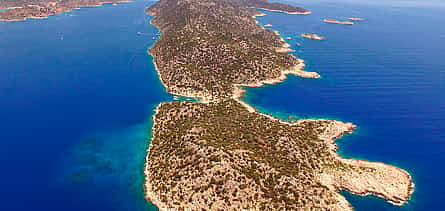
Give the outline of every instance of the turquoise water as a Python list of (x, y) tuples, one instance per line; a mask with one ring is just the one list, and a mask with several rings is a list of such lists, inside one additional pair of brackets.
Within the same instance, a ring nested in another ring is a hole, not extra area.
[[(357, 210), (442, 210), (445, 203), (445, 171), (442, 167), (445, 160), (445, 57), (445, 27), (441, 27), (445, 18), (445, 8), (440, 1), (359, 1), (342, 0), (338, 1), (312, 0), (310, 1), (288, 1), (288, 3), (299, 5), (311, 10), (314, 14), (306, 16), (289, 15), (281, 13), (266, 12), (267, 16), (257, 18), (261, 24), (271, 23), (274, 29), (280, 31), (283, 37), (294, 37), (289, 42), (295, 50), (294, 54), (304, 59), (307, 65), (306, 70), (320, 72), (322, 79), (306, 79), (290, 76), (285, 82), (260, 88), (249, 88), (245, 99), (263, 112), (271, 113), (283, 118), (293, 115), (303, 118), (313, 117), (337, 119), (355, 123), (360, 127), (355, 133), (338, 141), (340, 154), (344, 156), (388, 163), (405, 169), (412, 174), (416, 187), (413, 197), (404, 207), (394, 206), (376, 197), (359, 197), (344, 192), (345, 196)], [(322, 18), (333, 18), (342, 19), (358, 16), (366, 20), (351, 26), (324, 24)], [(306, 40), (298, 36), (305, 32), (317, 33), (327, 38), (323, 41)]]
[(59, 211), (116, 210), (146, 211), (157, 209), (145, 201), (143, 190), (143, 171), (151, 124), (151, 118), (155, 107), (160, 102), (173, 100), (160, 83), (147, 50), (155, 41), (158, 30), (149, 23), (150, 17), (144, 14), (144, 9), (154, 2), (138, 0), (135, 2), (76, 10), (41, 20), (30, 20), (18, 22), (0, 22), (0, 163), (2, 170), (0, 176), (0, 210), (8, 211), (25, 210)]

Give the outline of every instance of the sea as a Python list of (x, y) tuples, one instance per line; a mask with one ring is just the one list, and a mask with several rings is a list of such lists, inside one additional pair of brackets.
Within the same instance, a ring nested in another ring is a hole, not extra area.
[(47, 19), (16, 22), (0, 22), (0, 164), (1, 168), (0, 181), (0, 211), (36, 210), (41, 211), (85, 211), (96, 210), (137, 211), (158, 210), (145, 201), (143, 189), (144, 178), (143, 171), (153, 113), (156, 106), (163, 101), (171, 101), (172, 99), (160, 82), (147, 49), (155, 42), (159, 34), (158, 29), (149, 24), (151, 17), (145, 14), (144, 10), (155, 2), (137, 0), (133, 2), (115, 5), (109, 4), (99, 7), (83, 8), (62, 14), (51, 16)]
[[(11, 211), (19, 210), (66, 211), (110, 210), (151, 211), (157, 209), (145, 200), (143, 190), (143, 170), (154, 109), (160, 102), (173, 100), (159, 81), (147, 49), (156, 41), (160, 32), (148, 22), (152, 19), (143, 11), (155, 2), (136, 0), (128, 3), (81, 9), (53, 16), (43, 20), (30, 20), (18, 22), (0, 22), (0, 167), (0, 210)], [(339, 153), (344, 157), (383, 162), (400, 167), (410, 172), (416, 185), (412, 198), (405, 206), (399, 207), (373, 196), (361, 197), (342, 192), (356, 210), (441, 210), (445, 204), (445, 108), (445, 31), (442, 22), (445, 18), (445, 4), (437, 0), (416, 1), (412, 0), (363, 1), (341, 0), (279, 0), (283, 2), (304, 7), (314, 12), (307, 16), (264, 11), (267, 16), (257, 18), (261, 24), (269, 23), (285, 37), (294, 50), (293, 54), (305, 60), (307, 70), (320, 72), (322, 79), (306, 79), (290, 76), (283, 83), (256, 88), (249, 88), (244, 99), (261, 111), (284, 119), (292, 115), (301, 118), (326, 118), (352, 122), (359, 127), (354, 133), (338, 140)], [(366, 19), (351, 26), (336, 25), (323, 23), (322, 18), (334, 18), (343, 20), (349, 17), (361, 17)], [(299, 36), (304, 32), (316, 33), (327, 38), (323, 41), (307, 40)]]

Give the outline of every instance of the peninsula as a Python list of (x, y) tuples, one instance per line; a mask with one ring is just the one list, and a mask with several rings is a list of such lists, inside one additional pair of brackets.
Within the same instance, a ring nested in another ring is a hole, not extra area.
[(411, 177), (406, 171), (386, 164), (342, 158), (337, 155), (334, 140), (354, 130), (355, 124), (331, 120), (302, 119), (289, 122), (259, 112), (240, 99), (244, 92), (243, 87), (277, 83), (285, 80), (287, 73), (310, 78), (319, 78), (319, 73), (303, 71), (304, 62), (288, 53), (289, 45), (275, 32), (259, 26), (254, 16), (263, 15), (257, 8), (294, 14), (311, 14), (306, 9), (278, 3), (269, 3), (265, 0), (161, 0), (145, 11), (153, 16), (152, 23), (163, 33), (149, 51), (152, 56), (161, 81), (171, 94), (199, 99), (198, 102), (175, 101), (162, 103), (156, 108), (145, 168), (145, 196), (161, 210), (352, 210), (351, 206), (338, 191), (344, 190), (361, 195), (373, 194), (399, 206), (409, 199), (414, 187)]
[(0, 21), (20, 21), (25, 20), (29, 18), (40, 19), (45, 18), (49, 16), (69, 11), (81, 7), (90, 7), (99, 6), (105, 3), (114, 3), (127, 2), (130, 0), (25, 0), (4, 0), (0, 2), (0, 9), (5, 9), (5, 11), (0, 12)]

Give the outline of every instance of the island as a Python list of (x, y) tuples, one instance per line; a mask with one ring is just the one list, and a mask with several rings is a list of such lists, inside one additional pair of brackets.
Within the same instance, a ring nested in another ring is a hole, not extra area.
[(348, 20), (355, 21), (363, 21), (364, 19), (363, 18), (355, 17), (352, 17), (348, 18)]
[(162, 83), (171, 94), (189, 98), (196, 98), (197, 102), (183, 101), (164, 102), (156, 107), (145, 166), (145, 188), (146, 198), (162, 210), (354, 210), (347, 200), (340, 194), (341, 189), (359, 195), (373, 194), (397, 205), (402, 205), (409, 199), (414, 187), (410, 174), (399, 168), (381, 163), (342, 158), (337, 153), (337, 147), (334, 141), (345, 134), (352, 133), (356, 126), (351, 123), (325, 119), (300, 119), (284, 120), (259, 112), (241, 99), (245, 91), (242, 87), (258, 87), (283, 81), (288, 74), (309, 78), (320, 78), (318, 73), (304, 71), (304, 61), (288, 53), (289, 45), (275, 32), (258, 25), (255, 17), (262, 14), (257, 8), (294, 14), (311, 14), (307, 9), (276, 3), (269, 3), (265, 0), (160, 0), (145, 11), (153, 17), (151, 23), (160, 29), (161, 35), (155, 44), (149, 50)]
[(310, 33), (303, 33), (300, 35), (304, 38), (316, 40), (324, 40), (325, 38), (320, 36), (316, 34)]
[(323, 19), (323, 22), (328, 23), (334, 24), (347, 25), (353, 25), (354, 23), (355, 22), (345, 21), (341, 21), (333, 19)]
[(0, 21), (20, 21), (28, 19), (28, 18), (39, 19), (47, 18), (48, 16), (70, 11), (77, 8), (82, 7), (90, 7), (99, 6), (105, 3), (116, 3), (127, 2), (130, 0), (25, 0), (4, 0), (0, 2)]

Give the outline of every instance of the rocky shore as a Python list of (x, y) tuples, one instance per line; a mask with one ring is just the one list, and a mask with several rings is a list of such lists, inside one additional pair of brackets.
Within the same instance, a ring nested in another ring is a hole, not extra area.
[(308, 119), (289, 122), (261, 113), (240, 99), (244, 93), (243, 86), (259, 86), (281, 82), (290, 74), (310, 78), (320, 78), (318, 73), (304, 71), (304, 62), (287, 53), (291, 50), (277, 32), (262, 28), (257, 23), (254, 17), (263, 14), (252, 8), (277, 10), (291, 14), (305, 14), (310, 12), (304, 9), (287, 5), (258, 0), (161, 0), (146, 11), (154, 16), (152, 23), (163, 32), (157, 43), (150, 49), (161, 81), (170, 93), (186, 97), (200, 98), (201, 102), (188, 102), (180, 101), (161, 103), (157, 108), (153, 120), (152, 135), (145, 166), (146, 183), (145, 188), (147, 198), (162, 210), (353, 210), (339, 191), (344, 190), (360, 195), (373, 194), (400, 206), (409, 199), (414, 186), (407, 171), (386, 164), (340, 158), (334, 140), (355, 129), (356, 125), (333, 120), (321, 120)]

